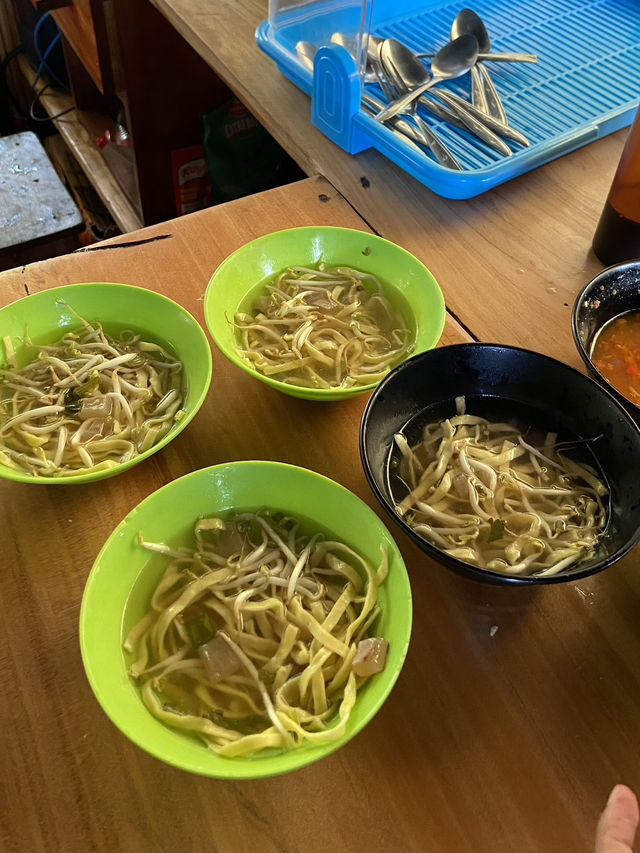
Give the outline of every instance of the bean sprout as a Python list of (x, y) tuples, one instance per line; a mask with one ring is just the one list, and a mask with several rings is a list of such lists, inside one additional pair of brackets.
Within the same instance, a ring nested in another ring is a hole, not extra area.
[(556, 446), (557, 435), (549, 433), (541, 449), (526, 441), (514, 426), (504, 423), (493, 423), (464, 413), (464, 398), (457, 398), (457, 416), (424, 427), (422, 442), (411, 448), (402, 433), (394, 437), (401, 457), (398, 472), (409, 493), (395, 504), (396, 510), (418, 534), (444, 552), (474, 566), (503, 574), (544, 577), (555, 575), (592, 556), (606, 526), (608, 510), (603, 501), (608, 491), (593, 468), (568, 458)]
[(228, 519), (202, 518), (195, 525), (195, 548), (172, 549), (162, 543), (139, 542), (144, 548), (173, 557), (152, 595), (151, 609), (128, 635), (123, 646), (133, 657), (128, 673), (140, 683), (142, 700), (152, 714), (170, 726), (196, 734), (215, 752), (228, 757), (249, 755), (268, 748), (293, 749), (306, 741), (325, 743), (343, 736), (358, 690), (368, 675), (381, 670), (385, 662), (370, 665), (372, 653), (386, 652), (386, 640), (365, 637), (379, 615), (378, 588), (388, 574), (385, 552), (378, 570), (345, 544), (318, 536), (301, 535), (296, 519), (265, 513), (237, 513)]
[(235, 324), (240, 343), (239, 352), (247, 364), (266, 376), (272, 376), (285, 383), (315, 388), (352, 387), (376, 383), (413, 351), (412, 335), (404, 318), (390, 303), (379, 280), (374, 276), (349, 267), (326, 268), (322, 262), (317, 268), (292, 267), (279, 275), (267, 288), (267, 294), (259, 298), (253, 313), (237, 312)]
[(4, 339), (8, 364), (0, 369), (0, 463), (12, 469), (40, 477), (66, 477), (110, 469), (131, 459), (155, 445), (183, 415), (182, 364), (158, 345), (143, 340), (140, 334), (127, 329), (116, 339), (105, 333), (101, 325), (80, 318), (82, 326), (79, 330), (68, 332), (54, 345), (38, 346), (25, 337), (25, 347), (37, 353), (36, 358), (21, 368), (8, 338)]

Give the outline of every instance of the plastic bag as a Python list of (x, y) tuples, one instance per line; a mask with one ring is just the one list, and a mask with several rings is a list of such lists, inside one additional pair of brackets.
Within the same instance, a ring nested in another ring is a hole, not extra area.
[(213, 204), (216, 204), (258, 192), (302, 178), (304, 174), (285, 151), (237, 98), (233, 98), (203, 116), (203, 145), (205, 158), (212, 185)]

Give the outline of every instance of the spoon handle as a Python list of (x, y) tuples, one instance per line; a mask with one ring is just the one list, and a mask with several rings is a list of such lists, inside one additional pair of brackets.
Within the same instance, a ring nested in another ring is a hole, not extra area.
[(459, 117), (458, 113), (446, 107), (439, 102), (430, 100), (428, 95), (420, 97), (419, 104), (437, 117), (450, 124), (460, 129), (467, 129), (467, 127)]
[[(405, 120), (398, 117), (393, 117), (383, 123), (403, 137), (403, 142), (412, 149), (424, 154), (420, 144), (424, 145), (424, 141), (421, 136), (418, 130)], [(362, 95), (362, 106), (365, 112), (375, 118), (376, 113), (382, 105), (376, 99), (365, 94)]]
[(484, 111), (506, 125), (509, 123), (503, 104), (492, 79), (485, 67), (481, 64), (474, 67), (482, 81), (482, 87), (485, 99), (486, 107)]
[(384, 121), (402, 112), (417, 98), (437, 83), (441, 82), (441, 78), (437, 77), (432, 77), (429, 81), (411, 90), (401, 97), (394, 100), (384, 109), (376, 115), (376, 119), (380, 121)]
[(484, 113), (488, 112), (488, 107), (485, 89), (484, 80), (478, 67), (475, 65), (471, 67), (471, 94), (472, 104), (477, 107), (480, 111)]
[[(489, 117), (479, 111), (470, 104), (467, 105), (472, 109), (467, 110), (462, 99), (458, 99), (462, 104), (452, 100), (451, 93), (438, 89), (434, 89), (431, 94), (441, 100), (451, 108), (455, 110), (462, 121), (471, 132), (491, 147), (498, 151), (504, 156), (511, 156), (513, 152), (505, 142), (484, 123), (484, 119)], [(484, 117), (481, 119), (475, 115)]]
[[(391, 118), (385, 123), (390, 125), (396, 130), (417, 146), (426, 144), (432, 152), (437, 161), (449, 168), (462, 171), (462, 166), (452, 153), (437, 136), (419, 116), (415, 116), (422, 135), (408, 122), (397, 116)], [(384, 108), (384, 104), (376, 98), (364, 92), (362, 96), (362, 105), (368, 113), (373, 114)]]
[(521, 133), (512, 127), (501, 122), (489, 115), (480, 113), (471, 103), (450, 92), (442, 90), (437, 90), (437, 96), (451, 108), (455, 110), (459, 113), (463, 111), (475, 118), (498, 135), (512, 139), (527, 148), (530, 144), (528, 139)]
[[(478, 61), (514, 62), (529, 63), (538, 63), (538, 55), (534, 54), (514, 53), (478, 53), (477, 58)], [(425, 53), (421, 52), (416, 54), (420, 58), (433, 58), (436, 53)]]
[(459, 171), (461, 171), (463, 167), (452, 153), (432, 130), (417, 113), (414, 116), (415, 120), (423, 135), (425, 141), (437, 160), (445, 167)]
[(512, 53), (478, 53), (478, 60), (485, 61), (511, 62), (532, 63), (538, 63), (538, 54)]

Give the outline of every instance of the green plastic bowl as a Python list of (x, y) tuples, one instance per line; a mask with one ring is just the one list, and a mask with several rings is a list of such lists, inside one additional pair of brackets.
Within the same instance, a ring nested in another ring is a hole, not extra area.
[(247, 364), (238, 353), (236, 334), (232, 324), (238, 308), (248, 310), (247, 297), (270, 279), (292, 265), (308, 266), (323, 261), (330, 265), (346, 265), (377, 276), (383, 283), (387, 297), (401, 310), (414, 334), (414, 354), (431, 349), (439, 342), (444, 327), (446, 312), (443, 295), (433, 275), (415, 256), (399, 246), (378, 236), (352, 229), (324, 226), (314, 226), (288, 229), (268, 234), (241, 247), (223, 261), (210, 280), (204, 299), (205, 320), (216, 345), (228, 359), (255, 378), (286, 394), (317, 401), (344, 399), (373, 390), (377, 383), (351, 388), (311, 389), (292, 385), (264, 375)]
[[(241, 461), (205, 468), (183, 476), (151, 494), (120, 523), (101, 550), (86, 583), (80, 614), (80, 643), (86, 674), (98, 701), (116, 726), (139, 747), (165, 762), (191, 772), (219, 778), (240, 779), (268, 777), (301, 768), (334, 752), (356, 735), (380, 709), (400, 673), (409, 644), (412, 616), (411, 590), (405, 565), (393, 538), (378, 516), (360, 499), (341, 485), (310, 470), (277, 462)], [(123, 639), (148, 610), (151, 594), (166, 566), (166, 559), (142, 549), (137, 542), (139, 532), (148, 541), (164, 542), (174, 547), (191, 545), (194, 523), (199, 516), (264, 508), (284, 511), (328, 531), (378, 565), (381, 545), (387, 549), (390, 566), (388, 577), (378, 592), (381, 614), (375, 631), (390, 641), (387, 666), (360, 689), (343, 738), (324, 745), (306, 743), (296, 749), (235, 758), (220, 757), (195, 738), (169, 728), (152, 716), (142, 703), (137, 686), (127, 674), (128, 656), (123, 649)]]
[(88, 321), (99, 321), (108, 332), (117, 333), (126, 328), (142, 332), (151, 340), (166, 346), (182, 361), (187, 390), (184, 406), (186, 414), (157, 444), (130, 460), (104, 471), (59, 477), (47, 476), (37, 477), (0, 465), (0, 477), (19, 482), (39, 484), (71, 484), (92, 482), (119, 474), (137, 464), (164, 447), (189, 424), (205, 399), (211, 381), (212, 367), (211, 351), (205, 332), (199, 324), (183, 307), (158, 293), (131, 285), (99, 282), (68, 285), (33, 294), (0, 309), (0, 365), (6, 365), (7, 358), (4, 337), (10, 337), (18, 362), (23, 364), (33, 359), (34, 352), (23, 344), (25, 331), (35, 344), (47, 345), (59, 340), (66, 332), (81, 327), (75, 312)]

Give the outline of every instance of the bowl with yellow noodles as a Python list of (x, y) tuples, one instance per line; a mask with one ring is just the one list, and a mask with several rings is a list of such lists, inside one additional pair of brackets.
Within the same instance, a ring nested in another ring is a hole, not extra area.
[(440, 287), (428, 269), (412, 254), (390, 241), (369, 233), (340, 227), (314, 226), (288, 229), (268, 234), (240, 247), (215, 270), (206, 291), (204, 305), (206, 323), (217, 346), (228, 359), (255, 378), (284, 393), (317, 401), (343, 399), (371, 391), (388, 372), (413, 354), (436, 347), (445, 323), (445, 303)]
[(431, 558), (469, 578), (495, 583), (529, 585), (574, 581), (606, 569), (627, 554), (640, 541), (640, 479), (637, 475), (637, 460), (640, 456), (640, 430), (618, 401), (590, 377), (551, 357), (521, 348), (476, 343), (442, 347), (408, 360), (385, 379), (369, 400), (361, 422), (360, 449), (365, 472), (373, 492), (395, 523)]
[(202, 404), (210, 385), (212, 366), (210, 345), (201, 326), (184, 307), (156, 292), (125, 284), (98, 282), (63, 286), (37, 292), (0, 309), (0, 477), (25, 483), (54, 484), (90, 482), (122, 473), (164, 447), (189, 424)]
[(347, 743), (373, 718), (389, 694), (402, 668), (410, 637), (412, 616), (411, 591), (405, 566), (394, 539), (375, 513), (358, 497), (335, 482), (309, 470), (277, 462), (240, 461), (198, 470), (174, 481), (149, 496), (120, 523), (101, 550), (87, 580), (80, 615), (80, 643), (86, 674), (99, 704), (119, 729), (141, 748), (165, 762), (191, 772), (218, 778), (241, 779), (266, 777), (291, 771), (323, 758)]

